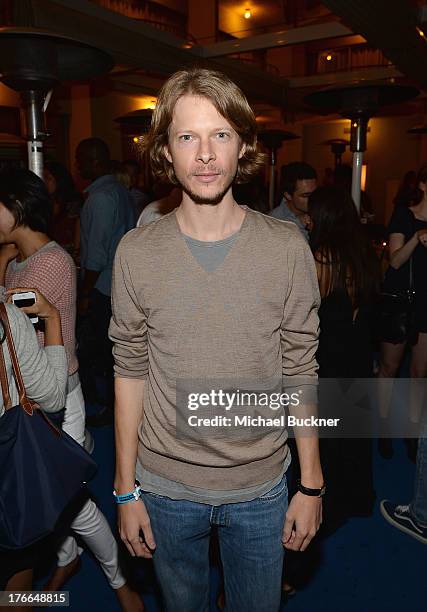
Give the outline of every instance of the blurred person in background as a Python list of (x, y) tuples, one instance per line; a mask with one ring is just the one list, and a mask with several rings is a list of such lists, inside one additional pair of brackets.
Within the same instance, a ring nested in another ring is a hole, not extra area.
[(282, 199), (279, 205), (271, 211), (270, 216), (295, 223), (307, 240), (309, 236), (308, 232), (309, 218), (307, 213), (308, 201), (309, 196), (317, 188), (317, 173), (313, 167), (303, 162), (293, 162), (281, 168), (281, 176), (279, 192)]
[(145, 207), (138, 219), (137, 223), (137, 227), (141, 227), (150, 223), (158, 219), (171, 212), (180, 205), (182, 198), (182, 188), (171, 185), (170, 193), (166, 196), (158, 200), (152, 202)]
[(269, 209), (268, 196), (262, 175), (258, 174), (248, 182), (244, 183), (237, 183), (233, 185), (233, 196), (235, 200), (239, 205), (248, 207), (264, 214), (269, 214)]
[(394, 199), (394, 205), (399, 206), (410, 207), (415, 205), (419, 199), (419, 193), (417, 185), (417, 173), (412, 170), (405, 173), (396, 195)]
[[(396, 205), (388, 227), (389, 241), (389, 266), (384, 279), (383, 290), (389, 294), (404, 295), (411, 288), (415, 293), (412, 311), (411, 331), (407, 340), (399, 343), (381, 342), (378, 378), (391, 379), (397, 376), (406, 348), (411, 347), (409, 378), (420, 379), (427, 377), (427, 166), (423, 166), (417, 176), (417, 203), (412, 206)], [(408, 411), (410, 420), (415, 423), (419, 421), (420, 404), (415, 384), (411, 386), (411, 392)], [(385, 419), (388, 415), (391, 398), (392, 386), (383, 383), (382, 388), (382, 415)], [(390, 438), (382, 438), (379, 442), (380, 453), (386, 458), (391, 457), (393, 450)], [(409, 458), (415, 461), (416, 441), (409, 439), (407, 445)]]
[(79, 322), (78, 330), (79, 342), (79, 357), (84, 375), (82, 380), (85, 397), (97, 397), (96, 376), (103, 377), (105, 384), (105, 399), (101, 400), (104, 407), (99, 413), (90, 417), (90, 425), (99, 425), (112, 424), (114, 398), (112, 345), (108, 337), (108, 328), (111, 316), (111, 282), (113, 261), (117, 246), (121, 238), (136, 225), (133, 203), (128, 189), (111, 174), (111, 164), (109, 148), (104, 141), (98, 138), (90, 138), (80, 142), (76, 150), (76, 164), (81, 177), (92, 182), (85, 190), (87, 197), (81, 212), (81, 258), (82, 278), (81, 289), (78, 302)]
[(138, 219), (144, 208), (149, 204), (152, 199), (152, 195), (141, 189), (140, 182), (140, 164), (135, 160), (130, 159), (124, 161), (123, 165), (129, 175), (130, 181), (130, 193), (134, 203), (136, 217), (134, 218)]
[[(5, 288), (10, 293), (20, 287), (35, 286), (59, 312), (68, 368), (68, 377), (62, 428), (82, 446), (85, 442), (85, 405), (80, 382), (75, 342), (76, 296), (76, 271), (74, 263), (68, 253), (47, 235), (52, 207), (46, 187), (40, 178), (28, 170), (19, 169), (6, 171), (0, 177), (0, 242), (3, 246), (0, 250), (0, 297), (6, 298)], [(93, 501), (88, 499), (71, 522), (71, 529), (80, 536), (99, 562), (111, 586), (115, 591), (124, 610), (142, 610), (142, 605), (138, 596), (129, 588), (119, 565), (117, 543), (105, 518)], [(69, 577), (78, 569), (81, 552), (73, 536), (69, 534), (60, 545), (58, 552), (58, 565), (47, 585), (48, 590), (60, 590)], [(38, 340), (43, 347), (45, 341), (45, 332), (37, 330)]]
[[(310, 243), (315, 259), (321, 297), (321, 305), (319, 311), (320, 327), (319, 346), (316, 357), (319, 364), (319, 378), (373, 378), (373, 346), (372, 319), (379, 288), (380, 276), (378, 260), (365, 234), (355, 207), (348, 191), (332, 187), (320, 187), (309, 196), (308, 209), (312, 224)], [(372, 445), (369, 439), (346, 439), (320, 439), (321, 456), (330, 493), (325, 501), (327, 527), (341, 524), (348, 516), (369, 516), (372, 512), (375, 497), (372, 474)]]
[(43, 176), (47, 189), (52, 201), (52, 221), (49, 229), (49, 233), (54, 240), (60, 245), (73, 257), (74, 261), (78, 262), (80, 245), (80, 212), (83, 201), (75, 186), (73, 178), (65, 166), (58, 162), (54, 161), (48, 161), (44, 167)]

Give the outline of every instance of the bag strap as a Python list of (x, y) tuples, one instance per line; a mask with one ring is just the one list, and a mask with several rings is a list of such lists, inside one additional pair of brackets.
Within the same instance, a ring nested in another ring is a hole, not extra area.
[[(414, 288), (413, 271), (413, 253), (412, 253), (409, 259), (409, 290), (412, 294)], [(413, 233), (414, 234), (416, 230), (415, 227), (415, 217), (414, 213), (410, 210), (408, 208), (408, 210), (410, 214)]]
[[(9, 321), (6, 308), (4, 303), (0, 303), (0, 318), (4, 327), (13, 371), (19, 395), (19, 403), (27, 414), (31, 416), (36, 406), (35, 403), (28, 399), (25, 388), (16, 353), (13, 338), (11, 333)], [(1, 381), (3, 396), (4, 398), (4, 393), (3, 380)], [(4, 373), (6, 377), (5, 382), (7, 381), (6, 371), (4, 366)], [(3, 367), (4, 365), (4, 355), (3, 357)], [(9, 405), (10, 403), (10, 395), (9, 397)], [(6, 408), (6, 401), (5, 403), (5, 410)], [(1, 368), (1, 362), (0, 364), (0, 370)]]
[[(0, 345), (0, 379), (3, 399), (4, 409), (8, 410), (12, 407), (11, 402), (11, 398), (10, 396), (8, 379), (6, 369), (4, 357), (3, 346), (3, 342)], [(4, 329), (4, 336), (3, 341), (4, 341), (6, 337), (6, 332)]]

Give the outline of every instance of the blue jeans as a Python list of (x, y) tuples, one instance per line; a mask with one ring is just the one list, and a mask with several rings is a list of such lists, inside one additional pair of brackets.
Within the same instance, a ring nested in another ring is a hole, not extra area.
[(417, 521), (423, 526), (427, 526), (427, 410), (424, 408), (422, 423), (418, 445), (414, 493), (414, 497), (410, 507), (411, 513)]
[(279, 484), (262, 496), (252, 501), (214, 506), (182, 500), (175, 501), (165, 497), (145, 492), (142, 497), (148, 511), (157, 547), (153, 557), (155, 570), (163, 595), (167, 612), (205, 612), (209, 610), (209, 542), (212, 526), (217, 528), (221, 559), (223, 568), (226, 608), (227, 612), (247, 612), (252, 609), (262, 612), (276, 612), (280, 609), (281, 593), (281, 582), (284, 553), (281, 537), (288, 503), (286, 474)]

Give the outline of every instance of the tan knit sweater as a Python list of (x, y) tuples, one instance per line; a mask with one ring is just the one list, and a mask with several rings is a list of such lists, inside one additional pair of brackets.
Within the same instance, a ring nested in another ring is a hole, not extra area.
[(302, 376), (311, 384), (316, 384), (319, 292), (313, 258), (304, 238), (294, 224), (277, 220), (248, 209), (237, 239), (220, 267), (210, 274), (203, 270), (191, 253), (179, 228), (175, 211), (147, 226), (133, 230), (123, 238), (117, 250), (113, 273), (113, 313), (109, 334), (114, 344), (115, 376), (145, 379), (144, 398), (144, 416), (139, 433), (138, 459), (143, 467), (163, 477), (189, 485), (216, 490), (240, 489), (264, 482), (277, 476), (288, 458), (287, 433), (283, 427), (249, 438), (246, 431), (240, 440), (234, 431), (231, 437), (202, 435), (196, 440), (184, 439), (176, 433), (177, 382), (195, 380), (228, 382), (245, 380), (260, 385), (279, 379), (285, 388), (292, 388)]

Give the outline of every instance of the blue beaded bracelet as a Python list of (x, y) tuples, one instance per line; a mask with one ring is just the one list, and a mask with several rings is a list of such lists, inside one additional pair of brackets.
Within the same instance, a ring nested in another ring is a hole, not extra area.
[(127, 493), (119, 495), (113, 489), (113, 495), (117, 504), (122, 504), (127, 503), (131, 501), (138, 500), (141, 496), (141, 488), (140, 484), (136, 479), (134, 491)]

